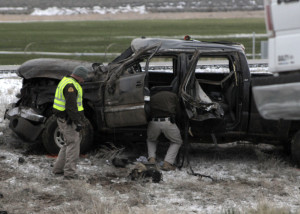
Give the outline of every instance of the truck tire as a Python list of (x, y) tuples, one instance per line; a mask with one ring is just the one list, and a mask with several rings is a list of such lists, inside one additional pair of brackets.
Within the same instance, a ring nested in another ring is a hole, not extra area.
[(293, 161), (296, 163), (299, 168), (300, 168), (300, 131), (298, 131), (294, 136), (291, 142), (291, 153)]
[[(62, 135), (58, 128), (56, 117), (55, 115), (51, 115), (47, 120), (45, 124), (45, 128), (42, 134), (42, 141), (44, 146), (49, 154), (55, 155), (58, 154), (58, 153), (64, 142), (63, 136)], [(80, 153), (83, 154), (90, 150), (93, 144), (93, 139), (94, 131), (92, 126), (88, 119), (84, 119), (84, 127), (80, 132), (81, 139), (80, 148)]]

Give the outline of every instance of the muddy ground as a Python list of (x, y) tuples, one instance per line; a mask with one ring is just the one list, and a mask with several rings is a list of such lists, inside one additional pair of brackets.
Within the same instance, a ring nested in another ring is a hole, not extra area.
[[(136, 158), (146, 156), (146, 146), (143, 142), (139, 144), (125, 145), (119, 144), (114, 148), (108, 143), (103, 144), (84, 156), (81, 156), (78, 166), (78, 172), (81, 176), (80, 180), (65, 180), (61, 177), (52, 175), (51, 170), (56, 157), (48, 156), (38, 144), (25, 144), (6, 127), (0, 137), (0, 211), (17, 214), (32, 213), (126, 213), (175, 213), (300, 213), (300, 172), (290, 161), (289, 156), (285, 154), (281, 148), (261, 144), (256, 145), (245, 142), (235, 142), (220, 146), (193, 144), (190, 153), (191, 165), (194, 172), (209, 176), (210, 178), (191, 175), (189, 167), (184, 167), (171, 172), (162, 172), (162, 181), (155, 183), (149, 177), (132, 181), (130, 174), (137, 164)], [(123, 168), (117, 168), (112, 163), (112, 158), (117, 156), (132, 161)], [(163, 159), (166, 147), (160, 145), (159, 160)]]

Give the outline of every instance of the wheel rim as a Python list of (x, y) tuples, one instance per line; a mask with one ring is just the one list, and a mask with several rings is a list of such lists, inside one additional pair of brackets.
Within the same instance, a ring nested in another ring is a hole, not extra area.
[[(63, 134), (59, 129), (59, 128), (58, 126), (55, 130), (54, 135), (54, 141), (56, 145), (60, 148), (64, 146), (65, 144)], [(79, 137), (80, 143), (82, 140), (82, 135), (80, 132)]]
[(58, 127), (57, 127), (54, 133), (54, 141), (56, 145), (60, 148), (65, 144), (64, 142), (64, 138), (62, 132), (61, 133)]

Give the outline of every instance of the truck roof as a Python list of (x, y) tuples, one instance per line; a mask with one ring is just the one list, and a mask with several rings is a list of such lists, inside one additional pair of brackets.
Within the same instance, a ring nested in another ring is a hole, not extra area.
[(193, 52), (197, 49), (203, 49), (229, 51), (233, 51), (233, 50), (244, 53), (244, 46), (238, 43), (224, 42), (207, 42), (195, 40), (186, 40), (174, 39), (154, 38), (137, 38), (131, 41), (131, 49), (135, 52), (139, 51), (139, 50), (147, 48), (156, 44), (161, 44), (159, 51), (160, 52)]

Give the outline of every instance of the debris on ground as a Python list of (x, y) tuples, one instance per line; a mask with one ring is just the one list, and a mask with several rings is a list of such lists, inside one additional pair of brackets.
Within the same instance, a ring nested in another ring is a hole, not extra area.
[(162, 174), (156, 165), (157, 164), (149, 164), (137, 163), (134, 168), (131, 172), (130, 174), (131, 180), (142, 180), (140, 179), (146, 180), (150, 178), (151, 178), (153, 183), (159, 183), (162, 179)]

